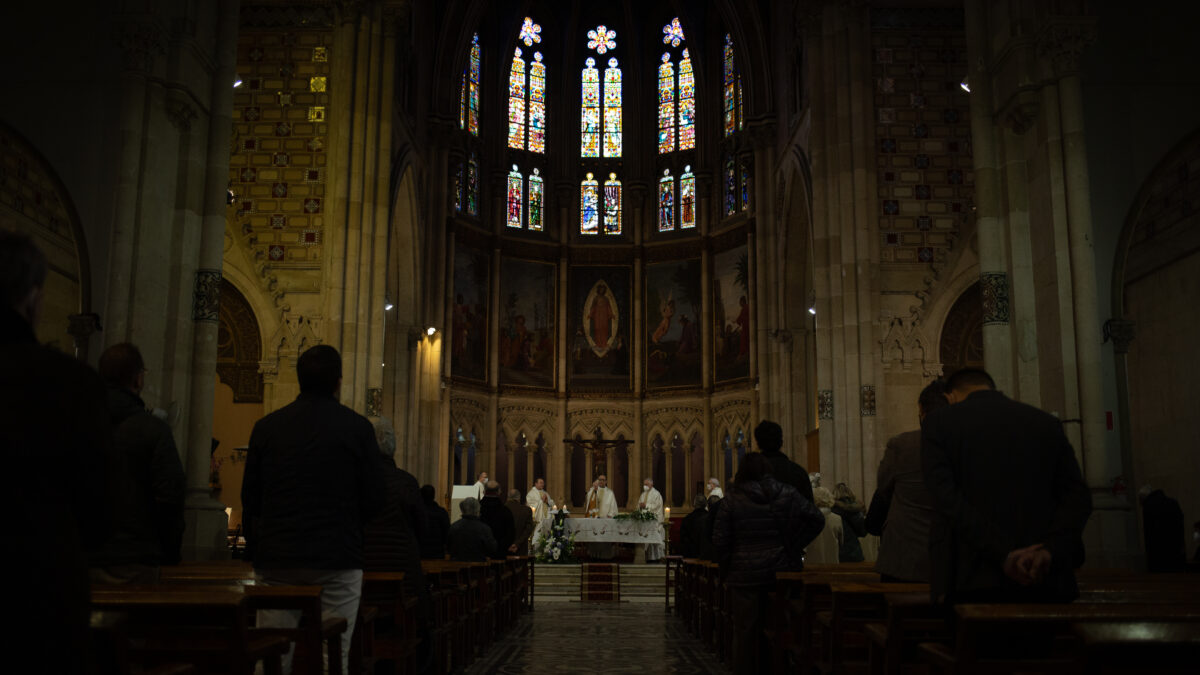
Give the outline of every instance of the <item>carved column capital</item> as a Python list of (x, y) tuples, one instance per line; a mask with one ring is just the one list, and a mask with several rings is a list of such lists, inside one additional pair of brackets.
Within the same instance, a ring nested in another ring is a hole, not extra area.
[(184, 101), (176, 100), (168, 100), (164, 104), (167, 116), (172, 125), (181, 133), (185, 133), (190, 131), (192, 121), (196, 119), (197, 113), (193, 107)]
[(218, 322), (219, 306), (219, 294), (221, 279), (221, 270), (199, 269), (196, 272), (193, 297), (193, 320), (198, 322), (205, 321)]
[(1055, 74), (1060, 77), (1078, 72), (1080, 59), (1086, 48), (1096, 40), (1096, 28), (1094, 19), (1078, 17), (1053, 17), (1037, 36), (1037, 51), (1040, 56), (1052, 60)]
[(980, 278), (983, 303), (983, 315), (984, 325), (1007, 325), (1009, 321), (1009, 286), (1006, 272), (983, 272)]
[(133, 71), (153, 71), (155, 59), (166, 54), (166, 32), (154, 21), (146, 17), (131, 17), (120, 24), (114, 30), (113, 39), (121, 53), (125, 69)]
[(1111, 340), (1113, 344), (1114, 354), (1127, 354), (1131, 343), (1135, 337), (1136, 324), (1133, 320), (1113, 318), (1105, 322), (1103, 326), (1104, 342)]

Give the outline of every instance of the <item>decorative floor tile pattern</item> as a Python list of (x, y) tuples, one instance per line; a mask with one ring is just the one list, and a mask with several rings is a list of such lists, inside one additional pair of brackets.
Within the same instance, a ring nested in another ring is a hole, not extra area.
[(517, 626), (465, 670), (466, 675), (493, 673), (508, 675), (531, 673), (591, 674), (598, 672), (726, 675), (730, 673), (701, 642), (689, 634), (680, 619), (665, 612), (662, 603), (539, 603), (535, 598), (535, 611), (521, 617)]

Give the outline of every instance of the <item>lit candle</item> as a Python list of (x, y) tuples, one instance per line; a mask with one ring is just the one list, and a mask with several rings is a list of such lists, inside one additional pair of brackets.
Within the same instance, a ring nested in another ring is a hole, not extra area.
[(666, 507), (665, 510), (665, 517), (668, 521), (670, 518), (670, 514), (671, 510), (670, 507)]

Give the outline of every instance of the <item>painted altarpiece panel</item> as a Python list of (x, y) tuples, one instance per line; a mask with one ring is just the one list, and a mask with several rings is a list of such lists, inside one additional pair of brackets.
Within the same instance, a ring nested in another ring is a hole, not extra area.
[(631, 268), (627, 266), (597, 267), (577, 266), (570, 269), (568, 312), (569, 348), (569, 371), (572, 388), (627, 391), (631, 388), (630, 365), (631, 296), (630, 287)]
[(454, 264), (454, 303), (452, 308), (450, 345), (451, 351), (451, 371), (453, 376), (482, 381), (487, 379), (487, 333), (490, 268), (490, 258), (486, 253), (459, 244), (455, 249)]
[(749, 296), (749, 283), (750, 275), (747, 246), (743, 245), (713, 255), (714, 363), (715, 382), (722, 382), (748, 378), (750, 373), (749, 365), (751, 336)]
[(645, 324), (646, 383), (648, 388), (697, 387), (701, 385), (701, 328), (699, 320), (701, 307), (701, 262), (698, 258), (646, 265), (645, 282), (646, 287)]
[(500, 384), (553, 389), (555, 382), (555, 281), (557, 272), (556, 265), (515, 258), (503, 258), (501, 265), (498, 351)]

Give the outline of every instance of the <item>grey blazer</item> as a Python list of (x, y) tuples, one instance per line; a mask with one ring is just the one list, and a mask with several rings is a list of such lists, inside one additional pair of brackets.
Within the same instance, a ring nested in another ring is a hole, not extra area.
[(928, 582), (930, 575), (929, 535), (933, 508), (932, 497), (925, 487), (922, 471), (921, 454), (921, 431), (904, 432), (889, 440), (877, 474), (877, 498), (891, 499), (878, 553), (876, 568), (879, 573), (914, 582)]

